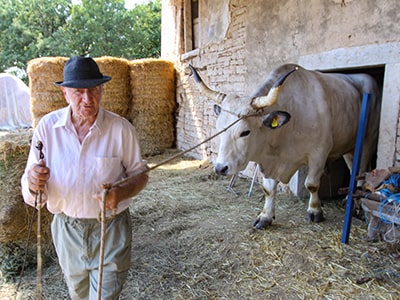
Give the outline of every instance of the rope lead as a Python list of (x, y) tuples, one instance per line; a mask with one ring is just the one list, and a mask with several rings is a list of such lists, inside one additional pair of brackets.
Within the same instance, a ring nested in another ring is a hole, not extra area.
[[(244, 118), (258, 116), (258, 114), (239, 116), (238, 119), (222, 130), (213, 135), (200, 143), (186, 150), (180, 152), (170, 157), (151, 167), (133, 174), (126, 178), (122, 179), (118, 181), (113, 184), (103, 184), (102, 203), (102, 207), (99, 213), (99, 220), (101, 223), (101, 240), (99, 262), (98, 287), (97, 294), (97, 299), (101, 300), (101, 293), (103, 272), (104, 258), (104, 251), (106, 236), (106, 227), (107, 223), (106, 212), (106, 197), (108, 190), (124, 183), (135, 177), (149, 172), (191, 151), (203, 144), (211, 140), (217, 136), (224, 132)], [(116, 216), (116, 209), (114, 209), (111, 219)]]

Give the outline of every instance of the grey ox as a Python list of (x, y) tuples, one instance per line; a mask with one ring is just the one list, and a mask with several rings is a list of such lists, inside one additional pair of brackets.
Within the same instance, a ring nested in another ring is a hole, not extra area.
[(350, 170), (354, 151), (363, 93), (370, 93), (370, 115), (363, 148), (363, 155), (360, 165), (360, 172), (366, 171), (376, 149), (379, 128), (380, 104), (380, 91), (375, 80), (369, 74), (349, 74), (329, 73), (307, 70), (295, 64), (285, 64), (272, 71), (262, 86), (250, 97), (241, 97), (212, 90), (204, 83), (195, 69), (190, 67), (203, 95), (216, 102), (214, 109), (218, 117), (216, 122), (217, 130), (227, 129), (221, 134), (218, 156), (214, 164), (215, 170), (218, 174), (233, 175), (244, 169), (251, 160), (258, 163), (263, 176), (262, 184), (265, 197), (264, 207), (253, 224), (260, 230), (270, 225), (275, 217), (275, 200), (278, 182), (288, 183), (290, 179), (301, 166), (309, 166), (305, 186), (310, 194), (307, 212), (308, 219), (313, 222), (322, 222), (323, 216), (319, 195), (320, 179), (327, 163), (342, 156)]

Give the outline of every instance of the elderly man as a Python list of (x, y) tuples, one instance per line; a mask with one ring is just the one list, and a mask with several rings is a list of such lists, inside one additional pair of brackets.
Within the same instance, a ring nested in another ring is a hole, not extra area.
[[(138, 139), (134, 127), (125, 119), (102, 108), (100, 104), (102, 96), (103, 86), (111, 78), (100, 73), (98, 66), (92, 58), (76, 56), (68, 60), (64, 68), (64, 81), (55, 83), (63, 92), (68, 106), (48, 114), (41, 119), (34, 131), (31, 147), (25, 171), (21, 180), (23, 197), (26, 203), (35, 206), (35, 194), (40, 191), (42, 195), (41, 207), (46, 204), (48, 209), (54, 216), (51, 227), (53, 240), (62, 270), (72, 299), (96, 299), (99, 262), (101, 224), (97, 220), (101, 206), (103, 184), (112, 184), (135, 173), (142, 173), (110, 189), (106, 195), (106, 206), (109, 217), (112, 211), (117, 214), (107, 225), (106, 233), (107, 237), (104, 249), (104, 267), (102, 285), (102, 299), (118, 299), (130, 268), (132, 227), (128, 208), (134, 196), (144, 188), (149, 178), (143, 171), (148, 167), (141, 157)], [(44, 159), (40, 159), (36, 146), (39, 141), (43, 143), (43, 153)]]

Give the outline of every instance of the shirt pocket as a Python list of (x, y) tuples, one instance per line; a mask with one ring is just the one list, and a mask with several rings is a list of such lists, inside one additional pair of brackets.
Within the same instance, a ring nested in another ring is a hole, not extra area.
[(118, 180), (122, 178), (125, 171), (122, 165), (122, 161), (120, 157), (95, 157), (95, 171), (96, 177), (100, 184), (111, 184)]

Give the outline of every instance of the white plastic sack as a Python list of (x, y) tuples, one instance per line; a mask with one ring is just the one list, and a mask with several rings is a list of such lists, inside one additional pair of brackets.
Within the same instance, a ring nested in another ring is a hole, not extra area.
[(21, 80), (17, 77), (6, 73), (0, 73), (0, 130), (14, 130), (20, 128), (27, 128), (32, 126), (32, 117), (30, 111), (30, 98), (28, 86)]

